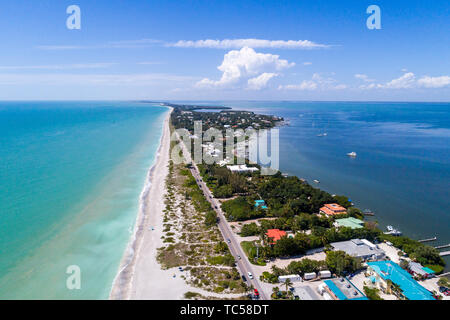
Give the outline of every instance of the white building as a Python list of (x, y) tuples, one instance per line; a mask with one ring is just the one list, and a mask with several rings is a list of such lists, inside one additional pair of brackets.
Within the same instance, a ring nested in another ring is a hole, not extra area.
[(331, 272), (328, 270), (323, 270), (325, 271), (320, 271), (319, 273), (319, 277), (322, 279), (326, 278), (330, 278), (331, 276)]
[(232, 172), (236, 172), (240, 173), (245, 172), (254, 172), (259, 171), (259, 169), (255, 167), (248, 167), (245, 165), (233, 165), (231, 166), (227, 166), (228, 169)]
[(310, 280), (315, 279), (317, 275), (315, 274), (317, 273), (313, 272), (311, 273), (305, 273), (304, 276), (304, 280)]
[(385, 252), (380, 248), (369, 241), (365, 239), (353, 239), (348, 241), (336, 242), (330, 244), (335, 251), (343, 251), (349, 255), (357, 258), (361, 258), (363, 260), (375, 260), (373, 261), (381, 260), (385, 258)]
[(279, 276), (278, 279), (279, 282), (283, 283), (287, 280), (289, 279), (292, 282), (301, 282), (302, 280), (301, 276), (297, 274), (293, 274), (295, 275), (291, 275)]

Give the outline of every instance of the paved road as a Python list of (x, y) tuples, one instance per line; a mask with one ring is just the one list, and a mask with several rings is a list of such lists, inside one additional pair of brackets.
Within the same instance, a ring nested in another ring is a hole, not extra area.
[[(198, 185), (203, 192), (207, 200), (211, 203), (219, 218), (218, 226), (224, 238), (227, 242), (232, 255), (235, 257), (237, 267), (240, 271), (247, 279), (247, 283), (252, 284), (255, 289), (257, 289), (260, 295), (260, 299), (264, 300), (268, 300), (267, 296), (260, 286), (258, 279), (256, 279), (255, 274), (244, 252), (228, 224), (217, 200), (213, 196), (206, 184), (202, 179), (199, 173), (197, 166), (193, 164), (190, 170), (195, 179), (198, 180)], [(248, 271), (255, 277), (251, 280), (248, 275)], [(242, 259), (237, 259), (239, 255)]]
[[(246, 277), (248, 285), (253, 285), (254, 288), (258, 290), (260, 296), (259, 299), (264, 300), (270, 300), (262, 289), (258, 279), (257, 280), (253, 271), (252, 267), (229, 225), (226, 220), (219, 203), (213, 196), (206, 184), (202, 179), (200, 175), (199, 170), (196, 164), (192, 161), (191, 173), (196, 180), (198, 180), (198, 185), (203, 192), (207, 200), (211, 203), (219, 218), (218, 226), (229, 247), (231, 254), (236, 258), (236, 265), (241, 274)], [(177, 133), (178, 140), (182, 148), (185, 159), (189, 159), (190, 155), (185, 145), (181, 140)], [(250, 279), (248, 275), (249, 271), (253, 275), (253, 279)], [(237, 259), (239, 255), (242, 259)]]

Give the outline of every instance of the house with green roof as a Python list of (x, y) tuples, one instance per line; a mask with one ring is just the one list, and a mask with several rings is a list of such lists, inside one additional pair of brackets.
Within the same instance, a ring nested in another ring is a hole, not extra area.
[(352, 229), (356, 229), (363, 228), (364, 224), (364, 221), (361, 220), (353, 217), (347, 217), (349, 218), (337, 219), (335, 222), (335, 226), (338, 227), (348, 227)]

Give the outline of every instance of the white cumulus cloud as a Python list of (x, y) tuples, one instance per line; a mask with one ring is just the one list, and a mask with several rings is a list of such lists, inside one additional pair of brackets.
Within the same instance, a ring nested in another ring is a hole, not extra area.
[(267, 82), (272, 78), (276, 76), (278, 71), (289, 68), (295, 65), (295, 63), (290, 63), (286, 60), (280, 59), (278, 55), (258, 53), (253, 49), (248, 47), (245, 47), (239, 50), (232, 50), (225, 54), (222, 64), (218, 68), (222, 73), (220, 80), (213, 80), (206, 78), (197, 83), (197, 87), (219, 87), (226, 88), (235, 86), (239, 86), (245, 83), (252, 89), (261, 88), (267, 85)]
[(279, 74), (273, 73), (266, 73), (266, 72), (254, 78), (249, 79), (248, 82), (248, 88), (254, 90), (259, 90), (264, 88), (267, 87), (268, 81), (274, 77), (275, 77)]
[(392, 80), (387, 83), (381, 86), (387, 88), (402, 89), (409, 88), (413, 87), (416, 79), (414, 73), (410, 72), (407, 72), (400, 77)]
[(435, 77), (425, 76), (418, 80), (418, 84), (421, 86), (428, 88), (441, 88), (450, 85), (450, 76), (443, 76)]
[(450, 76), (440, 76), (434, 77), (428, 76), (424, 76), (418, 79), (413, 72), (406, 72), (401, 76), (385, 83), (371, 83), (366, 85), (362, 85), (358, 88), (363, 89), (400, 89), (423, 88), (442, 88), (450, 85)]

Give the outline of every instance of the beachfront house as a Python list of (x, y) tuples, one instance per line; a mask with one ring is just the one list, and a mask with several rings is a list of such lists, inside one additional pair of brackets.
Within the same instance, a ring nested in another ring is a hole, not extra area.
[(330, 244), (334, 251), (343, 251), (349, 255), (353, 256), (353, 257), (362, 259), (364, 261), (370, 260), (374, 261), (381, 260), (385, 258), (385, 252), (380, 248), (376, 245), (365, 239), (353, 239), (351, 240), (338, 242), (334, 242)]
[(347, 209), (336, 203), (332, 203), (330, 204), (326, 204), (321, 208), (320, 209), (320, 213), (323, 214), (330, 216), (336, 215), (345, 214), (347, 213)]
[(411, 275), (397, 264), (392, 261), (378, 261), (374, 262), (369, 262), (366, 274), (369, 277), (371, 285), (379, 289), (386, 294), (395, 294), (399, 299), (418, 300), (434, 300), (432, 293), (423, 287), (416, 281), (415, 281)]

